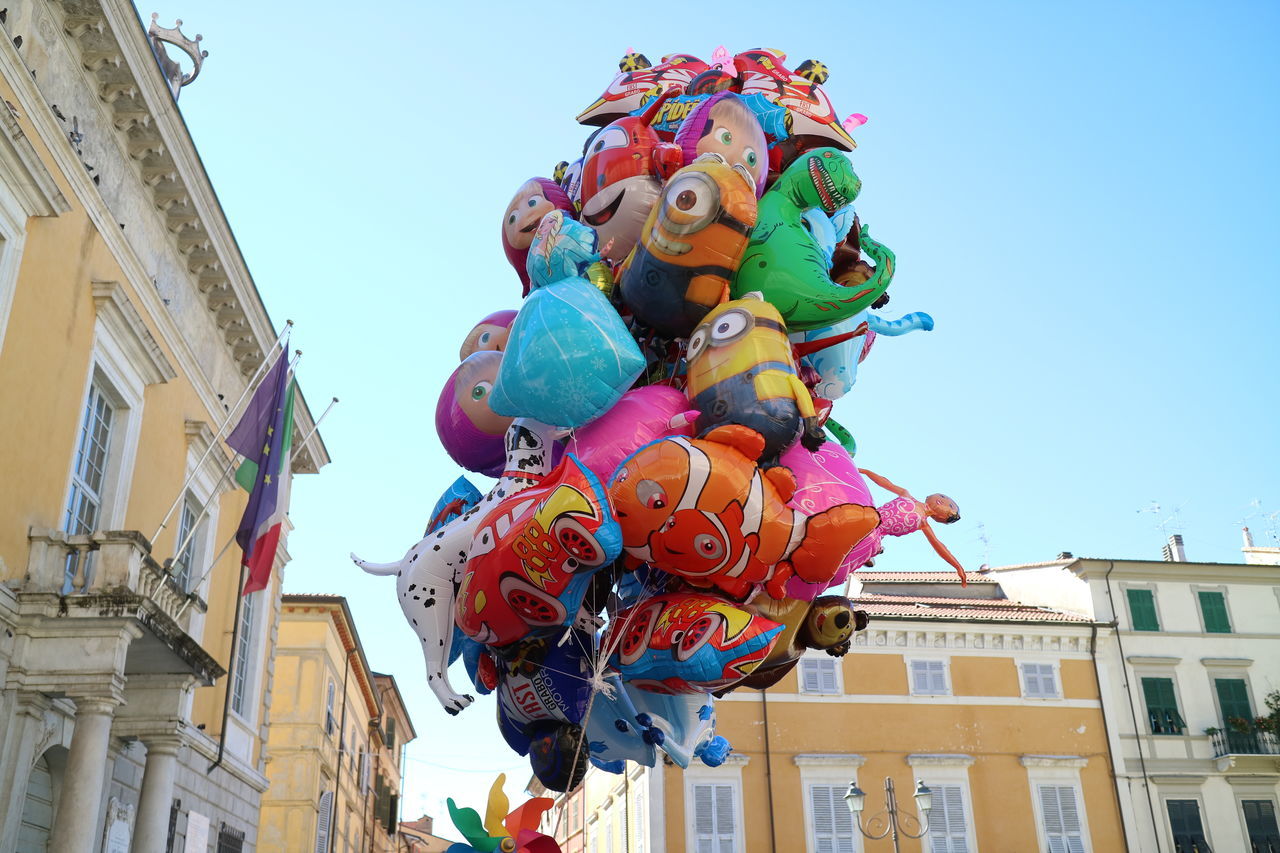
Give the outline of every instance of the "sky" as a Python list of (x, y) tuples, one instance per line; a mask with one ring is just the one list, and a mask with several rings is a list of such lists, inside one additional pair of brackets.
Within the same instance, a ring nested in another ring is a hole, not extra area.
[[(396, 560), (415, 542), (438, 495), (460, 472), (441, 450), (433, 426), (434, 403), (468, 329), (491, 310), (519, 307), (519, 285), (498, 244), (499, 219), (518, 184), (578, 155), (587, 131), (572, 118), (603, 91), (629, 47), (649, 56), (772, 47), (831, 68), (825, 88), (840, 114), (867, 114), (852, 160), (864, 186), (855, 206), (875, 237), (898, 254), (887, 317), (927, 310), (936, 330), (878, 342), (833, 416), (855, 432), (859, 463), (922, 495), (942, 491), (958, 501), (963, 519), (939, 534), (967, 568), (1054, 559), (1061, 551), (1101, 558), (1158, 558), (1167, 533), (1182, 532), (1190, 560), (1238, 563), (1243, 523), (1268, 545), (1280, 527), (1280, 454), (1277, 450), (1280, 178), (1275, 151), (1280, 132), (1280, 6), (1272, 3), (992, 3), (676, 4), (655, 8), (579, 3), (260, 3), (184, 0), (177, 8), (143, 7), (202, 35), (210, 57), (178, 103), (275, 325), (294, 320), (302, 388), (317, 415), (332, 395), (342, 400), (321, 428), (333, 464), (294, 485), (286, 591), (347, 595), (372, 667), (396, 675), (420, 736), (408, 749), (404, 818), (431, 813), (450, 836), (444, 796), (479, 808), (496, 771), (513, 771), (507, 790), (515, 798), (530, 774), (496, 734), (493, 703), (482, 699), (457, 718), (446, 717), (427, 691), (417, 641), (399, 611), (392, 580), (363, 575), (346, 556)], [(877, 569), (946, 569), (919, 536), (890, 541)]]

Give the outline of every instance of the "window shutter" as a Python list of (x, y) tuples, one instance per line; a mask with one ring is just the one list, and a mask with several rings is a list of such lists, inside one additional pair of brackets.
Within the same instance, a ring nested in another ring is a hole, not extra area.
[(729, 785), (716, 785), (715, 790), (715, 806), (716, 832), (720, 845), (720, 850), (726, 853), (732, 853), (734, 840), (736, 835), (736, 818), (734, 807), (733, 787)]
[(916, 694), (931, 695), (947, 695), (948, 691), (946, 682), (945, 665), (942, 661), (911, 661), (912, 692)]
[(333, 792), (327, 791), (321, 795), (317, 820), (317, 826), (315, 838), (314, 853), (327, 853), (329, 844), (329, 829), (331, 825)]
[(1231, 628), (1225, 604), (1224, 593), (1215, 591), (1200, 591), (1198, 594), (1206, 633), (1231, 633)]
[(1167, 806), (1175, 851), (1191, 851), (1195, 850), (1208, 851), (1208, 845), (1203, 833), (1198, 801), (1194, 800), (1167, 800)]
[(386, 725), (386, 744), (388, 749), (395, 750), (396, 725), (396, 721), (394, 717), (388, 717)]
[(1127, 593), (1130, 609), (1130, 615), (1134, 630), (1141, 631), (1159, 631), (1160, 629), (1152, 591), (1145, 589), (1128, 589)]
[(694, 808), (695, 830), (698, 836), (710, 836), (714, 833), (713, 798), (713, 785), (695, 785), (693, 789), (694, 797)]
[(802, 691), (806, 693), (815, 693), (819, 692), (819, 675), (816, 665), (817, 661), (802, 659), (801, 663), (802, 671)]
[(1269, 800), (1244, 800), (1242, 804), (1248, 835), (1253, 849), (1260, 851), (1280, 850), (1280, 831), (1277, 827), (1275, 805)]
[(810, 794), (810, 806), (814, 833), (815, 849), (818, 853), (835, 853), (834, 834), (834, 816), (832, 812), (828, 786), (811, 786), (809, 790)]
[(1069, 786), (1040, 785), (1038, 789), (1040, 799), (1045, 831), (1050, 853), (1084, 853), (1084, 847), (1081, 823), (1077, 806), (1074, 787)]
[(940, 661), (927, 661), (930, 678), (930, 692), (941, 695), (947, 694), (947, 689), (944, 664)]
[(371, 763), (369, 753), (361, 753), (360, 758), (360, 782), (362, 793), (368, 795), (370, 785)]
[(1023, 682), (1025, 695), (1029, 698), (1039, 698), (1042, 696), (1037, 664), (1024, 663), (1022, 666)]
[(934, 792), (933, 803), (929, 823), (930, 853), (969, 853), (962, 790), (958, 785), (931, 786)]

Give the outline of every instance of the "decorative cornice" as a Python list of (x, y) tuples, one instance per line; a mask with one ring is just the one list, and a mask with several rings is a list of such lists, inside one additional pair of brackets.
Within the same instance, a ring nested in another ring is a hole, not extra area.
[(972, 756), (964, 754), (911, 754), (906, 757), (907, 762), (911, 767), (924, 766), (953, 766), (968, 767), (974, 764), (976, 759)]
[(1034, 755), (1028, 754), (1020, 757), (1020, 763), (1026, 768), (1035, 767), (1084, 768), (1088, 763), (1088, 759), (1080, 756), (1060, 755)]
[(1182, 658), (1173, 656), (1155, 656), (1131, 655), (1126, 657), (1126, 661), (1131, 665), (1162, 666), (1175, 666), (1181, 662)]
[(751, 757), (743, 753), (736, 752), (732, 752), (724, 758), (722, 765), (727, 766), (742, 767), (747, 765)]
[(177, 373), (148, 329), (119, 282), (94, 280), (92, 284), (93, 297), (98, 318), (106, 325), (116, 340), (125, 348), (131, 364), (138, 368), (147, 385), (164, 383), (177, 377)]
[(1165, 786), (1201, 786), (1207, 781), (1208, 776), (1200, 774), (1189, 774), (1173, 773), (1167, 774), (1151, 773), (1148, 778), (1155, 784)]
[(991, 624), (978, 629), (968, 620), (955, 619), (955, 627), (922, 628), (905, 620), (895, 625), (892, 617), (876, 617), (871, 626), (853, 636), (854, 647), (933, 651), (966, 650), (1004, 653), (1026, 651), (1089, 654), (1089, 625), (1085, 623), (1069, 624), (1056, 623), (1012, 624)]
[(0, 145), (0, 173), (6, 177), (5, 184), (17, 197), (28, 216), (55, 216), (69, 211), (71, 206), (23, 131), (15, 116), (7, 109), (0, 109), (0, 127), (3, 131), (4, 145)]
[(1211, 658), (1208, 657), (1200, 659), (1201, 664), (1206, 667), (1220, 668), (1229, 667), (1238, 667), (1242, 668), (1251, 666), (1254, 662), (1254, 659), (1242, 658)]
[(831, 766), (861, 768), (867, 760), (865, 756), (854, 754), (813, 753), (797, 754), (793, 756), (793, 762), (798, 766)]

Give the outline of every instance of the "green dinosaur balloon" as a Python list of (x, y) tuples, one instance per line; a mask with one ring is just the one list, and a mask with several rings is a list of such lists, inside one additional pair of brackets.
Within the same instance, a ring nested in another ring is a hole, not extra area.
[(835, 148), (820, 148), (806, 153), (789, 166), (759, 203), (757, 220), (742, 262), (730, 288), (732, 299), (742, 298), (747, 292), (758, 291), (781, 312), (789, 331), (796, 332), (827, 327), (856, 314), (874, 303), (886, 290), (893, 276), (894, 254), (886, 247), (868, 237), (865, 226), (860, 234), (862, 254), (875, 263), (875, 272), (867, 281), (850, 287), (831, 281), (827, 257), (803, 222), (803, 213), (816, 208), (829, 216), (853, 202), (862, 186), (848, 159)]

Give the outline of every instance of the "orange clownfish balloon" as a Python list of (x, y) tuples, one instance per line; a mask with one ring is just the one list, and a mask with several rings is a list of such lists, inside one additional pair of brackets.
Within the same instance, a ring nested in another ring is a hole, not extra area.
[(620, 274), (621, 297), (634, 316), (667, 338), (687, 337), (711, 308), (728, 299), (728, 287), (740, 264), (758, 215), (753, 178), (742, 166), (731, 166), (719, 155), (707, 154), (674, 174), (651, 211), (641, 231), (641, 242), (627, 259)]
[(780, 466), (762, 470), (752, 461), (763, 449), (763, 437), (746, 427), (731, 425), (714, 429), (703, 439), (667, 438), (647, 445), (625, 460), (608, 489), (622, 532), (623, 546), (631, 557), (680, 576), (695, 586), (716, 587), (741, 600), (760, 582), (772, 598), (785, 598), (784, 585), (792, 573), (811, 583), (829, 583), (850, 550), (880, 522), (875, 508), (843, 503), (808, 517), (787, 506), (797, 486), (791, 471)]

